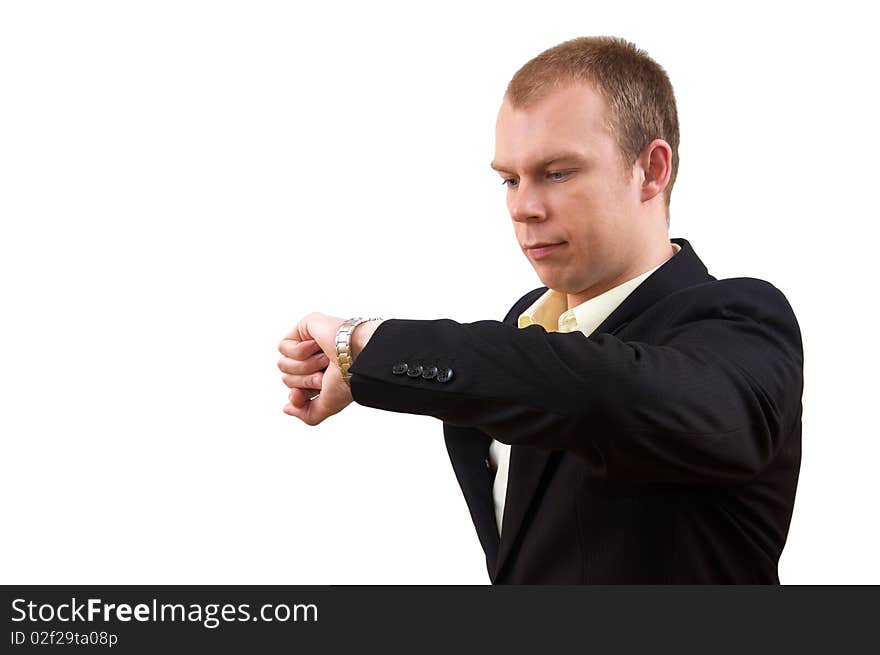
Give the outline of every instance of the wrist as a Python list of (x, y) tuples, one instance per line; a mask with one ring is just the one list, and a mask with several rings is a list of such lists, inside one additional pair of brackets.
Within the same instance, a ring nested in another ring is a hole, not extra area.
[(356, 361), (357, 357), (367, 344), (372, 335), (384, 319), (374, 319), (376, 320), (367, 321), (357, 326), (352, 333), (350, 341), (350, 347), (352, 358), (352, 362)]

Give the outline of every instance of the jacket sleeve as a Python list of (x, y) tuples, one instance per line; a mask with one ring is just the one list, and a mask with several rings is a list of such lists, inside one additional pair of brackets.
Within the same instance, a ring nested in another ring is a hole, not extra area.
[[(359, 404), (385, 410), (433, 416), (453, 425), (477, 428), (502, 443), (574, 452), (588, 463), (593, 476), (646, 481), (745, 481), (755, 476), (770, 462), (800, 417), (803, 376), (802, 344), (798, 324), (784, 295), (770, 283), (752, 278), (734, 278), (680, 290), (658, 302), (629, 325), (626, 333), (655, 335), (649, 341), (623, 340), (611, 334), (549, 333), (537, 324), (522, 328), (489, 319), (463, 324), (448, 319), (426, 320), (388, 319), (378, 327), (350, 370), (352, 398)], [(446, 382), (392, 373), (392, 367), (399, 362), (452, 368), (452, 377)]]

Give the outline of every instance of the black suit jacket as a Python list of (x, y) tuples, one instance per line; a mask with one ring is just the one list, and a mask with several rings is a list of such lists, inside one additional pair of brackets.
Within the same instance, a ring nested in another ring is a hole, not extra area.
[[(517, 328), (517, 318), (547, 287), (536, 288), (517, 301), (502, 322), (389, 319), (380, 325), (352, 366), (351, 392), (357, 403), (386, 410), (433, 416), (442, 420), (448, 452), (486, 556), (492, 583), (541, 584), (778, 583), (777, 563), (788, 533), (800, 465), (803, 374), (803, 351), (798, 323), (784, 295), (768, 282), (752, 278), (714, 279), (686, 239), (672, 239), (682, 249), (642, 282), (592, 334), (547, 332), (539, 325)], [(487, 458), (491, 438), (512, 445), (503, 523), (500, 540), (493, 511), (492, 477)]]

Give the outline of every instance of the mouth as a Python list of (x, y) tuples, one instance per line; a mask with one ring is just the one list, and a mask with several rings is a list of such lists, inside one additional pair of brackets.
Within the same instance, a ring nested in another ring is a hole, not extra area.
[(526, 252), (528, 256), (534, 259), (539, 259), (554, 253), (568, 242), (546, 243), (539, 242), (530, 246), (526, 246)]

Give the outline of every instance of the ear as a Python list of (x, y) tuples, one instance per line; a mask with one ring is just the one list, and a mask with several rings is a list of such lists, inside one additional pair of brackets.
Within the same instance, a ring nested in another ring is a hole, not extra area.
[(637, 165), (640, 169), (636, 172), (641, 176), (641, 201), (646, 202), (662, 192), (669, 180), (671, 173), (671, 165), (672, 153), (671, 148), (665, 140), (657, 138), (651, 141), (645, 148), (639, 158)]

